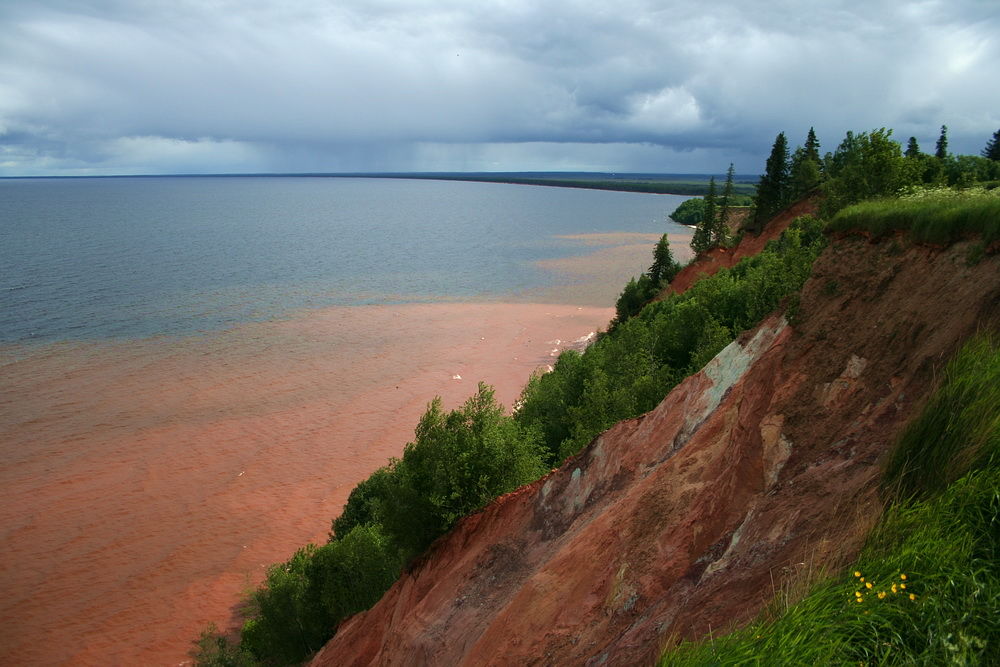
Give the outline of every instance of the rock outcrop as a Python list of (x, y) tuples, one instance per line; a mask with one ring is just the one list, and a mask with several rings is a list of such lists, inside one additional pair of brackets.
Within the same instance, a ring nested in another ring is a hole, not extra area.
[(881, 463), (905, 424), (916, 414), (935, 385), (936, 371), (977, 327), (996, 327), (1000, 319), (1000, 255), (967, 267), (963, 243), (944, 250), (910, 245), (896, 238), (875, 245), (857, 237), (836, 238), (818, 260), (790, 321), (777, 312), (725, 349), (701, 371), (681, 383), (651, 413), (616, 425), (550, 475), (498, 500), (460, 522), (401, 577), (373, 609), (348, 619), (313, 662), (318, 665), (497, 665), (552, 664), (629, 665), (651, 663), (668, 642), (718, 633), (755, 615), (780, 591), (793, 595), (798, 583), (852, 559), (881, 508), (878, 489)]

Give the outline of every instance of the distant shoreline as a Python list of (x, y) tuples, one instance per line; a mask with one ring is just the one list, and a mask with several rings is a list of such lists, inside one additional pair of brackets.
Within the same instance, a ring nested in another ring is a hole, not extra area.
[[(348, 172), (339, 173), (303, 172), (297, 173), (152, 174), (80, 175), (1, 176), (0, 180), (55, 179), (183, 178), (241, 178), (258, 177), (281, 178), (288, 177), (339, 178), (358, 178), (478, 182), (572, 188), (690, 196), (700, 196), (707, 193), (709, 179), (713, 176), (724, 179), (724, 175), (591, 172)], [(757, 176), (737, 175), (733, 190), (738, 194), (754, 194)]]

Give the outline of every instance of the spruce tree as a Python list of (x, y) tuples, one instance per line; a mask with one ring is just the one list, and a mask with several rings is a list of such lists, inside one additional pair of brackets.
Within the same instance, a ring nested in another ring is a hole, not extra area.
[(729, 232), (729, 220), (731, 203), (733, 194), (734, 166), (730, 163), (727, 173), (726, 180), (720, 201), (719, 212), (716, 222), (712, 229), (712, 246), (723, 246), (727, 243)]
[(820, 164), (809, 157), (806, 148), (798, 147), (792, 155), (789, 176), (789, 200), (795, 199), (809, 192), (818, 186), (822, 180), (822, 176)]
[(936, 144), (935, 153), (935, 157), (941, 160), (946, 159), (948, 154), (947, 151), (948, 144), (947, 135), (947, 126), (942, 124), (939, 137)]
[(668, 234), (663, 234), (653, 251), (654, 261), (648, 273), (654, 287), (659, 288), (661, 285), (670, 283), (681, 269), (680, 264), (673, 258), (670, 248)]
[(993, 135), (991, 140), (987, 144), (981, 154), (985, 158), (995, 161), (1000, 161), (1000, 128)]
[(704, 198), (705, 203), (704, 212), (704, 216), (697, 226), (691, 240), (691, 246), (697, 255), (709, 250), (713, 247), (713, 232), (716, 216), (716, 202), (715, 204), (716, 190), (714, 175), (710, 179), (708, 192)]
[(820, 146), (813, 127), (810, 127), (804, 147), (805, 153), (805, 157), (814, 161), (817, 165), (821, 165), (821, 159), (819, 151)]
[(787, 203), (789, 182), (789, 157), (787, 140), (783, 131), (777, 135), (770, 155), (766, 163), (765, 174), (761, 176), (756, 193), (753, 219), (748, 227), (753, 233), (758, 234), (762, 231), (765, 223), (779, 210)]
[(908, 141), (907, 147), (904, 153), (905, 157), (912, 158), (917, 158), (921, 157), (921, 152), (919, 146), (915, 137), (911, 136)]
[(710, 179), (708, 192), (705, 197), (705, 213), (704, 222), (708, 235), (709, 249), (715, 247), (714, 239), (716, 226), (718, 217), (717, 194), (717, 190), (714, 175)]

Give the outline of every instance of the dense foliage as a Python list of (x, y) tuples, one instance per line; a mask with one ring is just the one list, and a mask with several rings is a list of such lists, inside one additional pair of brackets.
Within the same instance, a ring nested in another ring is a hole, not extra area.
[(805, 598), (788, 607), (779, 601), (769, 615), (741, 630), (704, 641), (686, 643), (665, 653), (660, 665), (749, 664), (828, 664), (959, 665), (994, 664), (1000, 652), (1000, 451), (1000, 347), (996, 338), (982, 337), (969, 341), (945, 373), (946, 380), (899, 443), (895, 456), (902, 467), (893, 467), (886, 482), (891, 502), (856, 563), (845, 573), (813, 583)]
[(776, 213), (787, 204), (790, 198), (790, 176), (789, 153), (787, 139), (784, 132), (780, 132), (776, 138), (766, 164), (765, 171), (758, 184), (753, 213), (747, 227), (752, 233), (759, 234), (763, 229), (764, 224)]
[(616, 302), (616, 319), (610, 324), (612, 329), (637, 313), (668, 284), (672, 281), (681, 268), (680, 264), (674, 259), (670, 249), (668, 234), (663, 234), (654, 249), (653, 255), (654, 261), (649, 270), (637, 279), (633, 277), (625, 287)]
[(1000, 129), (998, 129), (989, 140), (981, 153), (981, 156), (992, 161), (1000, 161)]
[(654, 249), (653, 254), (654, 261), (647, 273), (652, 283), (660, 286), (668, 284), (674, 279), (682, 267), (674, 258), (670, 249), (669, 238), (667, 234), (663, 234)]
[(402, 458), (375, 473), (376, 483), (366, 484), (364, 498), (357, 498), (352, 492), (343, 516), (334, 523), (334, 534), (338, 537), (358, 525), (379, 523), (406, 559), (419, 554), (435, 539), (446, 531), (460, 518), (481, 508), (498, 496), (537, 478), (548, 469), (543, 466), (537, 434), (523, 428), (504, 414), (503, 407), (496, 403), (492, 389), (481, 383), (478, 392), (460, 408), (447, 413), (442, 410), (439, 398), (432, 402), (416, 427), (415, 441), (407, 445)]
[(476, 394), (458, 409), (445, 413), (438, 398), (432, 401), (415, 430), (415, 440), (406, 446), (403, 457), (378, 470), (353, 490), (341, 516), (333, 523), (334, 533), (327, 544), (305, 546), (287, 561), (269, 568), (264, 584), (250, 595), (247, 617), (238, 647), (213, 631), (204, 634), (197, 643), (199, 665), (296, 664), (321, 647), (332, 635), (342, 619), (372, 606), (398, 577), (402, 567), (462, 517), (483, 507), (491, 500), (541, 476), (545, 471), (538, 435), (504, 414), (504, 408), (496, 403), (492, 389), (481, 383)]
[(864, 132), (856, 135), (850, 132), (834, 153), (828, 155), (826, 162), (827, 181), (824, 188), (826, 199), (824, 203), (826, 212), (832, 213), (850, 204), (878, 197), (893, 196), (904, 188), (920, 182), (921, 176), (918, 163), (904, 157), (899, 143), (891, 139), (892, 131), (882, 128), (869, 132)]
[(685, 200), (668, 216), (674, 221), (680, 224), (689, 225), (696, 225), (700, 223), (704, 217), (705, 201), (702, 197)]
[(710, 180), (708, 193), (704, 196), (704, 212), (702, 221), (697, 225), (689, 245), (696, 254), (702, 254), (713, 247), (713, 232), (717, 223), (718, 215), (716, 197), (716, 188), (714, 176)]
[(700, 210), (701, 215), (690, 243), (691, 247), (698, 255), (717, 247), (728, 246), (730, 239), (729, 221), (733, 208), (739, 205), (740, 200), (738, 196), (734, 194), (734, 167), (731, 162), (728, 169), (726, 179), (721, 195), (717, 195), (714, 178), (710, 179), (708, 192), (705, 196)]
[(698, 369), (735, 338), (736, 334), (750, 327), (775, 308), (784, 297), (798, 290), (809, 274), (812, 262), (825, 243), (821, 222), (808, 216), (795, 221), (779, 240), (771, 242), (762, 253), (700, 281), (681, 295), (670, 295), (647, 306), (591, 346), (584, 355), (570, 350), (560, 356), (552, 372), (534, 376), (523, 392), (521, 407), (514, 418), (526, 428), (540, 430), (550, 462), (556, 463), (579, 450), (603, 430), (620, 421), (652, 409), (677, 382)]

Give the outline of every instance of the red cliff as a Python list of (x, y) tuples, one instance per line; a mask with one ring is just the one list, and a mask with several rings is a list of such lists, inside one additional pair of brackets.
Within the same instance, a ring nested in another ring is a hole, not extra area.
[(835, 568), (854, 556), (880, 509), (877, 485), (884, 455), (935, 384), (935, 371), (977, 327), (1000, 323), (1000, 255), (967, 267), (964, 243), (940, 251), (893, 239), (876, 245), (853, 236), (834, 241), (818, 260), (791, 323), (777, 313), (724, 349), (705, 369), (681, 383), (650, 414), (616, 425), (547, 477), (502, 498), (462, 521), (408, 570), (375, 607), (346, 621), (313, 661), (317, 665), (406, 665), (639, 664), (652, 662), (668, 642), (722, 631), (757, 614), (781, 590), (790, 590), (821, 567)]

